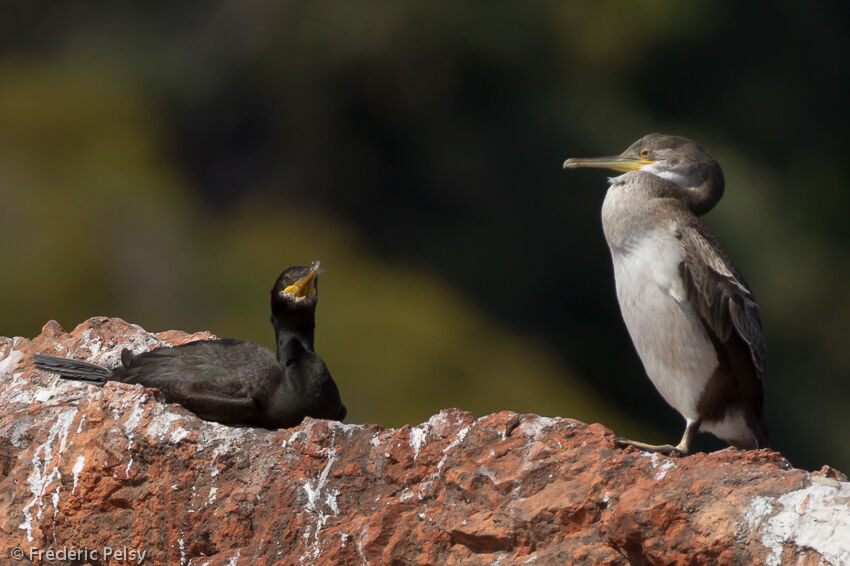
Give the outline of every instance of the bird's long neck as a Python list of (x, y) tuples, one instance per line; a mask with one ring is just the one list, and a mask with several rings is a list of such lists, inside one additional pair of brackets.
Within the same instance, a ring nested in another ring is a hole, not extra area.
[(273, 325), (275, 332), (278, 356), (279, 357), (286, 343), (293, 337), (297, 338), (310, 350), (314, 349), (315, 316), (313, 311), (290, 311), (282, 315), (272, 317), (271, 321)]
[(682, 197), (684, 201), (692, 212), (698, 216), (703, 215), (712, 210), (722, 197), (724, 193), (725, 183), (721, 168), (717, 163), (706, 166), (710, 169), (704, 173), (704, 182), (696, 186), (687, 188), (680, 188)]

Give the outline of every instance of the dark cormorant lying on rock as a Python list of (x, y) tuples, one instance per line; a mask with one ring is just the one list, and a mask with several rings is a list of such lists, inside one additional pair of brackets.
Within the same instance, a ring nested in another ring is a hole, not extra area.
[(308, 267), (290, 267), (281, 274), (272, 290), (272, 320), (277, 340), (277, 355), (266, 348), (248, 341), (230, 339), (197, 341), (174, 347), (163, 347), (137, 355), (126, 349), (121, 352), (121, 365), (112, 370), (84, 362), (51, 356), (35, 355), (35, 368), (57, 374), (64, 378), (103, 385), (108, 380), (159, 388), (168, 402), (179, 403), (203, 419), (230, 424), (245, 424), (274, 429), (298, 425), (306, 417), (341, 420), (347, 415), (336, 385), (322, 360), (313, 350), (319, 261)]

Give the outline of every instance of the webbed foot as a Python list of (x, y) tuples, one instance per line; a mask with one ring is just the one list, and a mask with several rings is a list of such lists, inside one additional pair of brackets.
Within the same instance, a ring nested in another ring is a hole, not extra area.
[(633, 440), (623, 437), (618, 437), (614, 439), (614, 444), (620, 447), (632, 446), (646, 452), (660, 453), (669, 456), (683, 456), (687, 454), (687, 447), (681, 445), (675, 446), (669, 444), (659, 445), (653, 445)]

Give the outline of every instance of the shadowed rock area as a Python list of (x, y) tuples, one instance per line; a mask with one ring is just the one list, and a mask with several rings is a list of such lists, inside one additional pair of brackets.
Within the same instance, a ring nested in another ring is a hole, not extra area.
[(165, 405), (156, 390), (110, 382), (102, 389), (33, 370), (31, 356), (34, 352), (70, 357), (112, 367), (125, 347), (137, 353), (162, 345), (214, 337), (209, 332), (190, 335), (176, 331), (153, 334), (119, 319), (91, 318), (68, 334), (52, 320), (34, 340), (0, 338), (0, 545), (4, 558), (17, 546), (25, 556), (12, 564), (29, 564), (31, 549), (88, 551), (90, 555), (77, 563), (106, 564), (139, 563), (103, 556), (104, 549), (146, 552), (143, 564), (233, 565), (240, 564), (774, 564), (850, 564), (850, 485), (842, 474), (826, 466), (815, 474), (794, 468), (777, 452), (725, 450), (677, 459), (614, 448), (612, 432), (599, 424), (503, 412), (479, 418), (457, 409), (444, 410), (418, 426), (394, 429), (308, 419), (296, 428), (276, 431), (233, 427), (202, 421), (178, 405)]

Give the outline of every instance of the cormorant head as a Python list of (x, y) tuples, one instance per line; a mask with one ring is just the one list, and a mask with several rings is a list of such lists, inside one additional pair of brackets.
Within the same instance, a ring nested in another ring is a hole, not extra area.
[(694, 142), (686, 138), (656, 133), (651, 133), (639, 139), (631, 145), (620, 155), (594, 158), (571, 158), (564, 161), (563, 168), (603, 168), (625, 173), (636, 171), (647, 173), (664, 180), (684, 190), (683, 195), (695, 212), (701, 214), (712, 208), (724, 193), (724, 181), (722, 171), (716, 160), (705, 150)]
[(296, 336), (306, 344), (310, 349), (314, 348), (315, 313), (318, 297), (317, 280), (320, 269), (320, 261), (314, 261), (309, 267), (297, 266), (287, 268), (278, 278), (271, 292), (271, 322), (274, 328), (279, 351), (289, 336)]
[(290, 267), (283, 271), (277, 280), (271, 292), (271, 302), (273, 314), (285, 309), (290, 309), (295, 306), (302, 307), (315, 308), (318, 297), (317, 285), (320, 268), (320, 263), (317, 259), (309, 267), (299, 266)]

